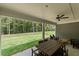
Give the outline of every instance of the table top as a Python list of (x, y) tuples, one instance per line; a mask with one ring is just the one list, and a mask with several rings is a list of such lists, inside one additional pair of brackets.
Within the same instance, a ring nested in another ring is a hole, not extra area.
[(40, 44), (39, 43), (38, 49), (48, 55), (51, 56), (61, 45), (58, 41), (54, 40), (49, 40), (45, 42), (44, 42)]
[(70, 41), (67, 39), (61, 39), (58, 41), (62, 44), (66, 44)]

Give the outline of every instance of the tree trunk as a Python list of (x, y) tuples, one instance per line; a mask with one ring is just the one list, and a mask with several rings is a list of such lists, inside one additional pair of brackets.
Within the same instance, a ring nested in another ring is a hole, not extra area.
[(25, 33), (25, 19), (23, 22), (23, 33)]
[(32, 29), (34, 33), (35, 31), (34, 23), (32, 21), (32, 27), (34, 29)]

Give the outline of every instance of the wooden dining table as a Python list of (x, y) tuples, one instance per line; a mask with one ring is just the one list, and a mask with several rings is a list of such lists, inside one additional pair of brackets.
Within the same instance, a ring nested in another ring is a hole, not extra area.
[(61, 46), (61, 45), (58, 41), (54, 40), (48, 40), (48, 41), (41, 43), (40, 43), (38, 47), (39, 51), (40, 51), (49, 56), (50, 56), (56, 52)]

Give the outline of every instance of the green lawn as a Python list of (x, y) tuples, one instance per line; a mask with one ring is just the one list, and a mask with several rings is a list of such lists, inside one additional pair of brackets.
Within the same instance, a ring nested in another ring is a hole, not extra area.
[[(37, 32), (33, 33), (24, 33), (16, 34), (6, 35), (2, 35), (2, 39), (1, 37), (2, 41), (1, 47), (2, 45), (2, 52), (1, 50), (2, 54), (2, 55), (7, 56), (7, 55), (11, 55), (24, 50), (25, 49), (29, 48), (37, 44), (38, 44), (38, 42), (42, 37), (42, 32)], [(55, 32), (51, 31), (47, 31), (46, 33), (46, 37), (47, 37), (51, 34), (55, 34)]]

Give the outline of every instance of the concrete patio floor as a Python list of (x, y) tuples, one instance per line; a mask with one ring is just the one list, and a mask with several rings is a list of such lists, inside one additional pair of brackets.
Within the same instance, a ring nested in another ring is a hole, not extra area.
[[(30, 47), (29, 49), (27, 49), (21, 52), (17, 53), (11, 56), (32, 56), (32, 52)], [(34, 49), (36, 49), (36, 47), (31, 47)]]
[[(79, 56), (79, 49), (74, 48), (70, 45), (67, 45), (67, 47), (69, 51), (68, 52), (69, 56)], [(32, 52), (30, 47), (29, 49), (27, 49), (21, 52), (17, 53), (11, 56), (32, 56)], [(31, 48), (35, 49), (37, 48), (33, 47)]]

